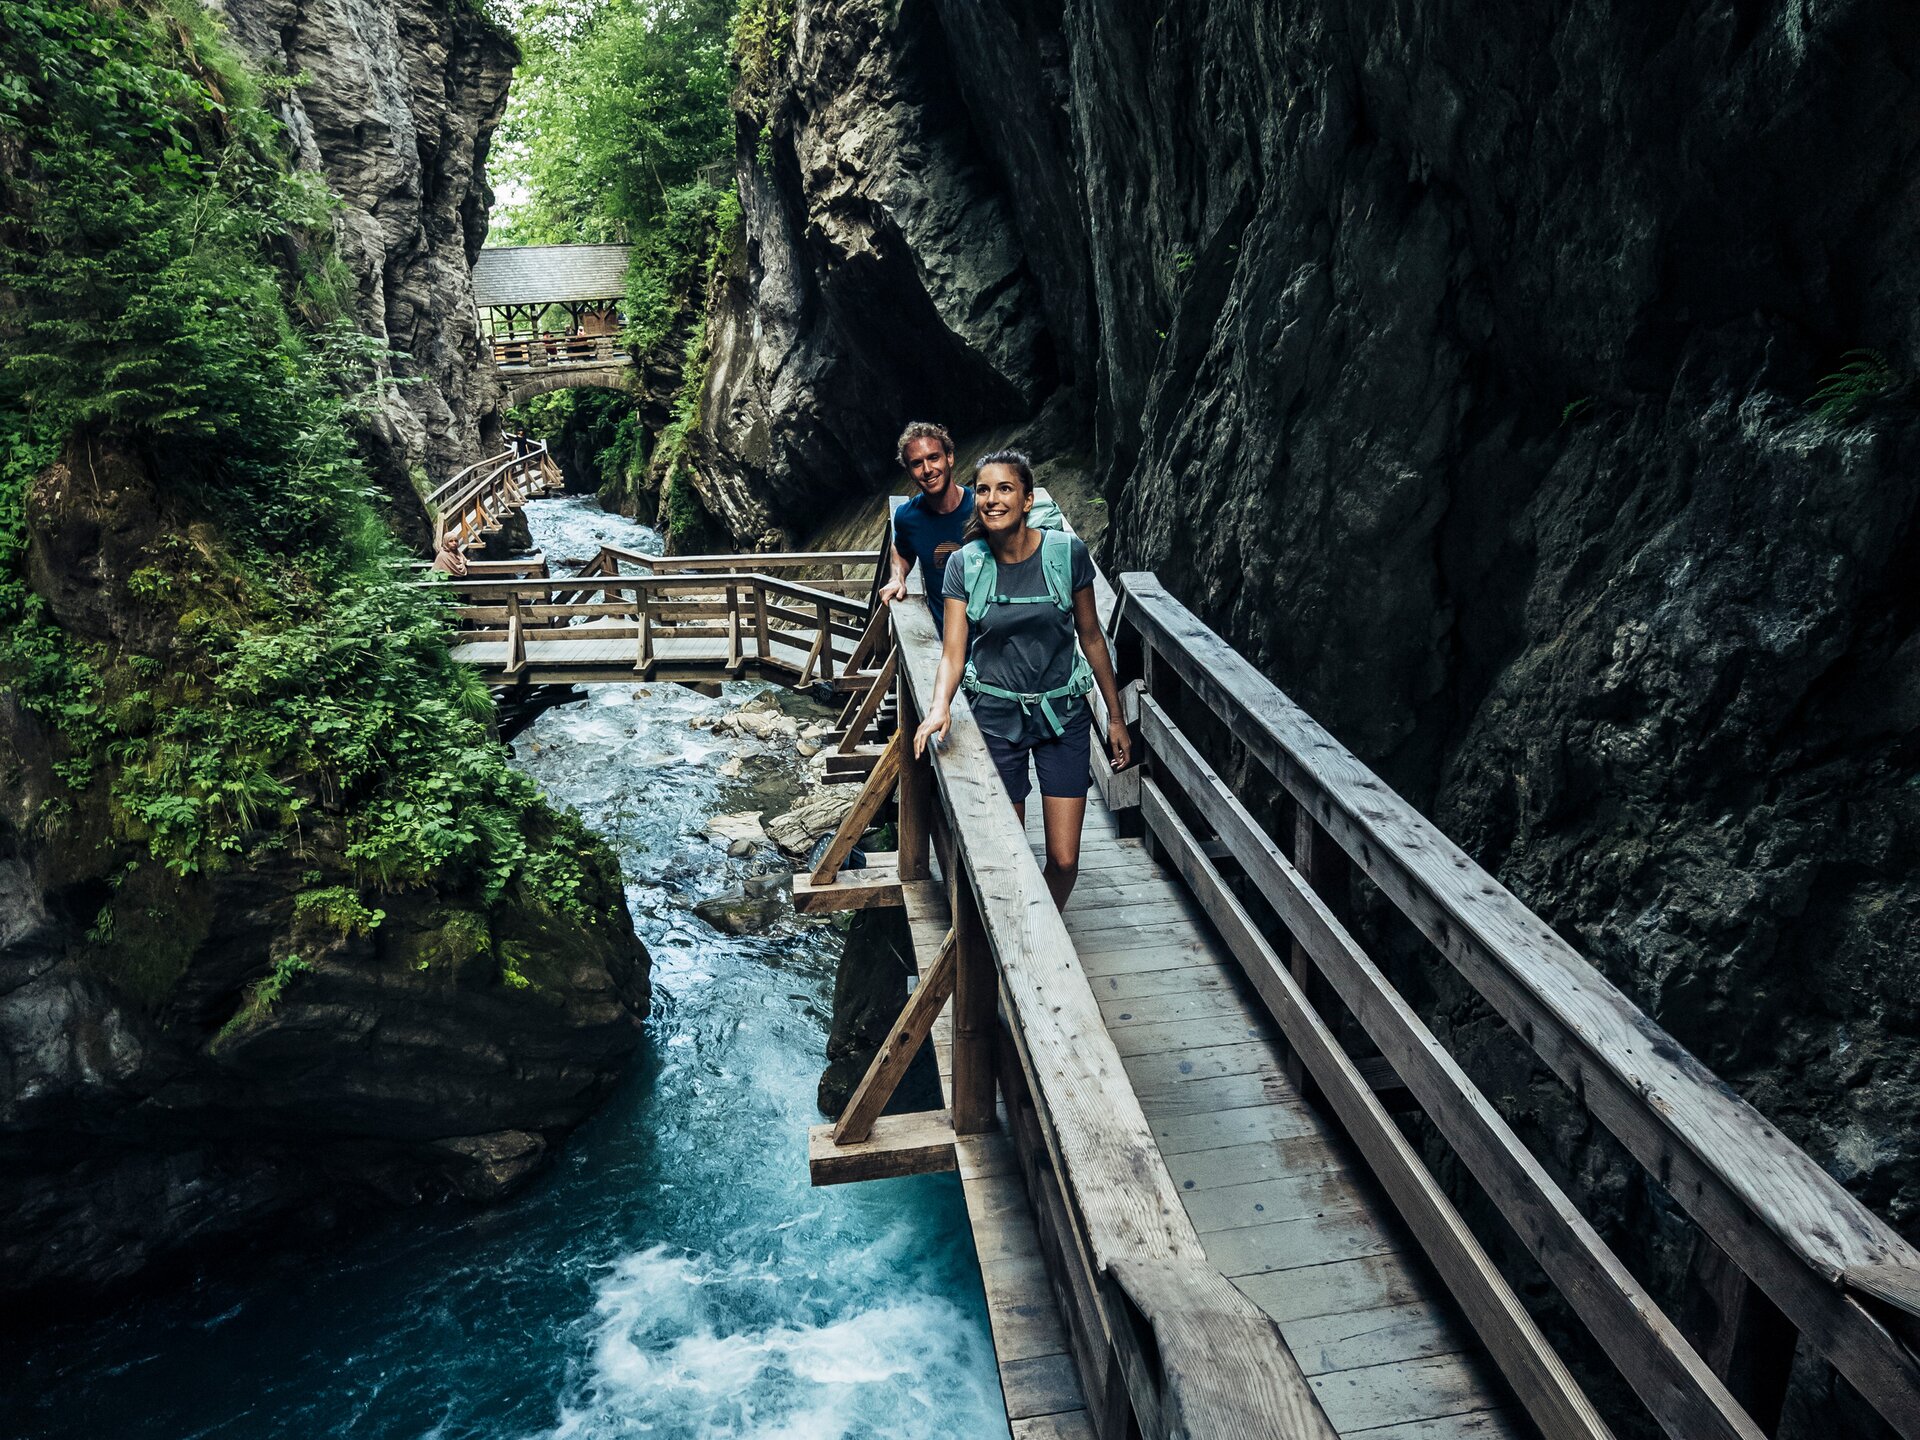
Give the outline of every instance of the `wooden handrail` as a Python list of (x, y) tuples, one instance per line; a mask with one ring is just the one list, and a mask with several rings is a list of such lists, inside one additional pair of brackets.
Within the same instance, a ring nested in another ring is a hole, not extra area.
[[(1120, 622), (1171, 670), (1480, 994), (1485, 997), (1738, 1267), (1902, 1435), (1920, 1437), (1920, 1359), (1869, 1305), (1887, 1304), (1894, 1326), (1904, 1326), (1920, 1295), (1920, 1254), (1699, 1062), (1549, 927), (1164, 589), (1153, 575), (1123, 575)], [(1693, 1393), (1714, 1410), (1719, 1403), (1693, 1374)], [(1487, 1166), (1519, 1162), (1485, 1150)], [(1164, 716), (1153, 721), (1165, 744)]]
[[(1109, 1036), (1069, 935), (1051, 899), (964, 698), (958, 698), (947, 744), (931, 760), (956, 855), (973, 895), (994, 897), (978, 917), (997, 966), (1014, 1041), (1031, 1061), (1054, 1161), (1091, 1253), (1100, 1306), (1120, 1356), (1131, 1403), (1149, 1435), (1329, 1440), (1334, 1431), (1274, 1323), (1221, 1276), (1204, 1253)], [(931, 706), (940, 647), (925, 603), (910, 598), (891, 607), (905, 694), (922, 714)], [(972, 917), (956, 912), (956, 929)]]

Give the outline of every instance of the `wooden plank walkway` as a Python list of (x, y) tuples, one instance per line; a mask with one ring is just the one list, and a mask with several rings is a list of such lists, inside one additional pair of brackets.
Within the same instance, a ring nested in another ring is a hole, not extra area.
[[(1064, 915), (1104, 1021), (1209, 1260), (1277, 1323), (1338, 1433), (1376, 1440), (1500, 1440), (1537, 1434), (1340, 1131), (1288, 1081), (1285, 1048), (1261, 1002), (1176, 875), (1155, 863), (1141, 841), (1121, 838), (1097, 791), (1090, 795), (1080, 879)], [(1026, 826), (1038, 861), (1045, 857), (1037, 804)]]
[[(954, 1151), (977, 1252), (1012, 1436), (1017, 1440), (1092, 1440), (1095, 1434), (1047, 1270), (1020, 1163), (1004, 1128), (989, 1133), (954, 1137)], [(901, 886), (918, 969), (924, 974), (940, 950), (951, 923), (945, 886), (933, 881), (911, 881)], [(944, 1010), (930, 1031), (944, 1098), (952, 1095), (952, 1013)]]

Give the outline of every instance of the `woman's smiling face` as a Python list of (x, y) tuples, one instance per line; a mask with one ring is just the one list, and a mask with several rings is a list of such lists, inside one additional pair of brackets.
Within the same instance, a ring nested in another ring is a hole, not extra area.
[(1024, 524), (1026, 514), (1033, 502), (1031, 494), (1022, 483), (1018, 471), (1009, 465), (998, 464), (985, 467), (977, 474), (974, 487), (976, 510), (982, 525), (989, 535), (1002, 535)]

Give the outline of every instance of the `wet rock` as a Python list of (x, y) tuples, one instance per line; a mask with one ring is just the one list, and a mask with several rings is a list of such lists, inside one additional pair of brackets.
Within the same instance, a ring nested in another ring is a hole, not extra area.
[(770, 893), (750, 893), (744, 886), (732, 889), (718, 896), (698, 902), (694, 907), (695, 913), (715, 929), (734, 935), (758, 934), (768, 931), (792, 913), (783, 890), (776, 888)]
[(759, 811), (744, 811), (713, 816), (707, 821), (702, 833), (712, 839), (723, 840), (731, 844), (744, 842), (749, 846), (767, 841), (768, 835), (762, 826)]
[(858, 793), (857, 786), (824, 786), (790, 811), (766, 822), (766, 833), (782, 850), (794, 855), (804, 855), (817, 838), (832, 831), (855, 803)]
[(386, 382), (370, 390), (360, 435), (397, 523), (424, 554), (431, 540), (415, 479), (438, 483), (486, 452), (498, 394), (490, 365), (483, 362), (469, 268), (487, 233), (489, 204), (483, 162), (504, 106), (516, 53), (512, 40), (475, 9), (414, 0), (219, 0), (237, 42), (251, 57), (292, 80), (279, 107), (296, 165), (320, 173), (341, 202), (332, 213), (338, 254), (360, 282), (348, 291), (360, 329), (382, 342), (374, 351)]
[[(817, 1088), (817, 1107), (830, 1118), (837, 1118), (888, 1035), (907, 998), (912, 959), (911, 940), (903, 909), (881, 908), (854, 912), (835, 978), (832, 1025), (827, 1044), (827, 1063)], [(887, 1108), (889, 1112), (935, 1108), (940, 1104), (938, 1076), (930, 1045), (923, 1045)]]

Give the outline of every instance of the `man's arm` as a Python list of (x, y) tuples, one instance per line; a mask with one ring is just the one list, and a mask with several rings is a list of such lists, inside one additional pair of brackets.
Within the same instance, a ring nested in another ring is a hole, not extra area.
[(883, 604), (904, 600), (907, 594), (906, 580), (913, 563), (913, 557), (902, 553), (897, 542), (889, 549), (890, 579), (878, 594)]

